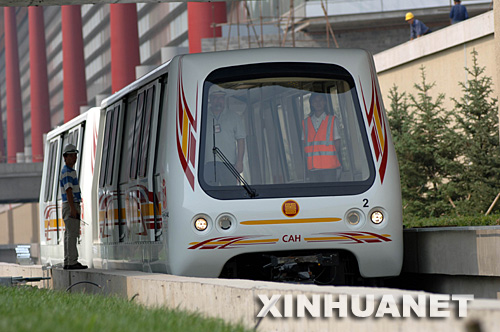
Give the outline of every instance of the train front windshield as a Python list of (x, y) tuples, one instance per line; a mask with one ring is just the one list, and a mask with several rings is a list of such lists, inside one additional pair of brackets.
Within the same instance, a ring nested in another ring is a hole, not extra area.
[(370, 188), (375, 178), (375, 172), (353, 77), (344, 69), (336, 65), (293, 63), (274, 63), (232, 67), (216, 70), (210, 74), (204, 84), (199, 176), (201, 187), (212, 197), (222, 199), (328, 196), (360, 194)]

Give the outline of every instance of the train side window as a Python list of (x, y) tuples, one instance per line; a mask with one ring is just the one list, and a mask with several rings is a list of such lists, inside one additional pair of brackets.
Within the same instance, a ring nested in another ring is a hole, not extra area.
[(78, 129), (74, 131), (74, 142), (76, 143), (73, 143), (77, 146), (78, 146), (79, 140), (79, 136), (80, 128), (78, 128)]
[(45, 199), (44, 197), (45, 202), (51, 201), (52, 199), (53, 188), (54, 180), (54, 171), (55, 173), (54, 167), (56, 158), (57, 146), (57, 141), (50, 142), (49, 151), (47, 173), (48, 181), (47, 179), (45, 190)]
[(78, 175), (79, 178), (80, 175), (80, 169), (82, 158), (82, 148), (83, 144), (79, 140), (82, 135), (80, 135), (80, 132), (84, 130), (84, 128), (83, 123), (70, 130), (67, 136), (67, 143), (75, 145), (80, 152), (79, 158), (77, 158), (77, 162), (75, 166), (75, 169)]
[(141, 145), (140, 144), (141, 132), (142, 128), (143, 112), (145, 102), (144, 101), (144, 97), (145, 93), (144, 92), (140, 94), (139, 93), (137, 105), (135, 121), (134, 136), (132, 148), (132, 154), (130, 172), (130, 179), (136, 179), (137, 175), (138, 165), (138, 160), (139, 158)]
[(121, 142), (122, 146), (121, 149), (120, 158), (119, 183), (121, 184), (125, 183), (129, 180), (131, 165), (131, 161), (133, 141), (134, 134), (135, 120), (135, 113), (137, 105), (137, 98), (128, 99), (127, 105), (124, 113), (123, 141)]
[(118, 105), (110, 112), (113, 114), (112, 119), (110, 131), (110, 145), (108, 149), (109, 153), (106, 176), (106, 182), (109, 186), (112, 184), (114, 164), (115, 153), (116, 149), (116, 143), (118, 124), (118, 120), (120, 109), (120, 105)]
[(148, 153), (149, 149), (149, 141), (151, 122), (151, 116), (153, 107), (154, 95), (154, 85), (146, 91), (146, 103), (144, 112), (143, 127), (142, 145), (141, 150), (141, 156), (139, 159), (139, 176), (142, 177), (146, 176)]
[(105, 131), (104, 136), (103, 149), (101, 165), (99, 183), (99, 187), (104, 187), (106, 176), (109, 148), (109, 138), (111, 130), (111, 124), (113, 120), (113, 112), (108, 111), (106, 117)]

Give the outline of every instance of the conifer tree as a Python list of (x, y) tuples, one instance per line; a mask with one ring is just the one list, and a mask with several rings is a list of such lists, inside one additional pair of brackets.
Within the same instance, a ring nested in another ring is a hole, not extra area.
[(421, 83), (414, 84), (417, 95), (409, 94), (414, 122), (411, 132), (412, 142), (407, 147), (411, 152), (414, 163), (414, 171), (421, 175), (417, 178), (415, 183), (418, 187), (416, 200), (412, 204), (411, 213), (421, 216), (436, 217), (448, 212), (452, 208), (446, 198), (446, 194), (443, 190), (443, 183), (449, 181), (456, 154), (452, 142), (456, 139), (456, 135), (450, 127), (450, 113), (443, 109), (442, 103), (445, 98), (444, 94), (440, 94), (434, 99), (430, 93), (435, 84), (426, 82), (425, 68), (421, 66)]
[(405, 91), (399, 94), (398, 87), (394, 85), (389, 92), (390, 106), (388, 113), (388, 119), (398, 160), (400, 173), (402, 196), (404, 212), (408, 213), (414, 209), (413, 202), (418, 201), (418, 197), (421, 183), (425, 183), (425, 178), (422, 173), (417, 171), (414, 154), (411, 148), (415, 143), (412, 135), (414, 120), (413, 116), (409, 109), (408, 98)]
[[(477, 57), (478, 53), (475, 49), (471, 52), (473, 59), (471, 68), (464, 68), (470, 78), (465, 82), (460, 82), (459, 85), (463, 91), (463, 95), (460, 100), (452, 99), (455, 103), (455, 115), (460, 142), (460, 151), (463, 169), (450, 186), (450, 191), (457, 201), (457, 208), (461, 214), (484, 213), (500, 191), (500, 153), (498, 123), (498, 110), (497, 99), (493, 98), (492, 79), (484, 75), (485, 67), (479, 66)], [(500, 210), (497, 205), (496, 211)]]

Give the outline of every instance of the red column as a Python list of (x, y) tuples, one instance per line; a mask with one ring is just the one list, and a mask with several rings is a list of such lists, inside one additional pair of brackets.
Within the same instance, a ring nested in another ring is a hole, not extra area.
[(50, 113), (47, 68), (47, 64), (44, 20), (43, 7), (34, 7), (32, 6), (28, 8), (29, 18), (29, 45), (30, 67), (31, 109), (31, 137), (33, 162), (43, 162), (43, 134), (50, 131)]
[[(201, 38), (214, 38), (214, 29), (212, 25), (214, 23), (223, 23), (227, 22), (226, 3), (224, 2), (188, 2), (188, 36), (190, 53), (201, 53)], [(221, 28), (217, 27), (215, 30), (215, 37), (219, 37), (222, 35)]]
[(3, 128), (2, 115), (1, 106), (0, 108), (0, 163), (2, 163), (6, 162), (7, 158), (5, 151), (4, 144)]
[(80, 5), (66, 5), (61, 7), (62, 17), (62, 37), (63, 59), (63, 82), (64, 114), (64, 122), (67, 122), (80, 114), (80, 107), (87, 104), (87, 99), (84, 56), (82, 30), (82, 26), (81, 9)]
[(112, 94), (134, 81), (136, 77), (135, 73), (135, 69), (140, 63), (139, 43), (138, 32), (138, 21), (136, 5), (135, 3), (132, 4), (110, 4), (110, 26), (111, 48), (111, 62), (112, 84)]
[(23, 120), (21, 96), (19, 63), (16, 16), (16, 9), (13, 7), (4, 7), (5, 51), (6, 75), (7, 111), (7, 155), (9, 163), (16, 163), (16, 152), (24, 152), (24, 137)]

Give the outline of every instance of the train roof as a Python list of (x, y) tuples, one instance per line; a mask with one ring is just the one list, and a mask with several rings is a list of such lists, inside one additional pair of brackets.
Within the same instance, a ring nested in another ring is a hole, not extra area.
[[(370, 53), (362, 49), (343, 49), (321, 48), (302, 48), (280, 47), (271, 47), (267, 48), (260, 48), (237, 50), (178, 55), (115, 93), (102, 101), (101, 107), (104, 108), (114, 103), (125, 95), (156, 79), (168, 71), (168, 68), (174, 59), (184, 57), (195, 60), (204, 61), (210, 64), (212, 59), (219, 59), (226, 56), (228, 59), (237, 60), (244, 64), (259, 63), (264, 57), (266, 62), (282, 62), (289, 62), (291, 61), (304, 62), (313, 55), (317, 58), (319, 56), (324, 56), (324, 59), (332, 59), (331, 56), (342, 55), (341, 57), (335, 57), (335, 61), (324, 61), (333, 63), (338, 62), (343, 65), (344, 59), (348, 59), (352, 56), (363, 54), (365, 57)], [(215, 69), (221, 66), (214, 66)], [(318, 62), (317, 60), (311, 62)]]
[(86, 120), (90, 112), (96, 111), (100, 111), (100, 107), (92, 107), (87, 111), (79, 115), (67, 122), (51, 130), (47, 135), (47, 139), (50, 139), (61, 134), (61, 132), (63, 132)]
[(167, 72), (169, 66), (172, 60), (172, 59), (162, 64), (145, 75), (136, 80), (120, 90), (113, 94), (109, 97), (105, 99), (101, 102), (101, 108), (104, 108), (112, 104), (125, 95), (133, 91), (142, 86), (146, 83), (153, 80)]

